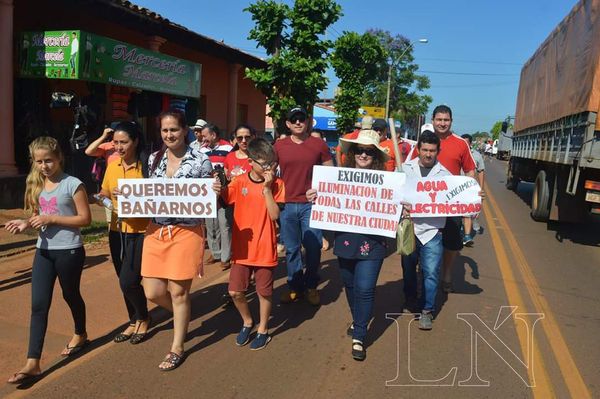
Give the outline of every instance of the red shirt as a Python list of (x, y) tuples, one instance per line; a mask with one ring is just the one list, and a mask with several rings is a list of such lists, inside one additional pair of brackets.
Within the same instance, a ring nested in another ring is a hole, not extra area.
[(236, 151), (231, 151), (225, 158), (224, 163), (224, 167), (226, 170), (228, 178), (236, 177), (249, 172), (251, 170), (251, 166), (248, 158), (241, 159), (236, 156)]
[(311, 186), (313, 166), (322, 164), (331, 160), (331, 154), (326, 143), (321, 139), (310, 136), (304, 142), (300, 143), (293, 142), (291, 137), (279, 140), (275, 143), (274, 148), (277, 154), (280, 166), (281, 176), (285, 184), (286, 194), (286, 202), (297, 203), (307, 203), (306, 192)]
[[(440, 163), (454, 175), (460, 175), (462, 170), (465, 174), (475, 169), (476, 166), (469, 147), (466, 141), (457, 135), (452, 133), (446, 137), (441, 139), (440, 151), (437, 158)], [(410, 160), (418, 156), (417, 151), (417, 147), (416, 145), (411, 154)]]
[[(271, 220), (267, 210), (263, 192), (263, 184), (252, 181), (248, 172), (235, 178), (220, 195), (228, 205), (235, 204), (233, 211), (231, 262), (251, 266), (275, 267), (278, 263), (276, 246), (277, 242), (275, 221)], [(282, 179), (275, 178), (271, 187), (274, 200), (278, 203), (285, 203), (285, 189)]]

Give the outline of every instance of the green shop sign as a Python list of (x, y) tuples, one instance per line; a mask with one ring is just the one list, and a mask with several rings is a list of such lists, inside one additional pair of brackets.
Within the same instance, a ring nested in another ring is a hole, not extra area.
[(188, 61), (155, 52), (126, 43), (82, 31), (60, 31), (24, 32), (21, 37), (19, 52), (19, 71), (21, 77), (42, 77), (60, 79), (79, 79), (135, 88), (152, 91), (190, 97), (199, 97), (200, 87), (201, 65)]

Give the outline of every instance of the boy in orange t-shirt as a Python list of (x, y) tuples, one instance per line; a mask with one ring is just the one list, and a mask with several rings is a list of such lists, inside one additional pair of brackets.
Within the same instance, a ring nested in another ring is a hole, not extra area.
[(271, 339), (268, 333), (268, 320), (271, 314), (274, 270), (278, 263), (276, 246), (277, 242), (275, 221), (279, 218), (280, 208), (279, 204), (285, 203), (285, 192), (283, 180), (275, 176), (277, 165), (277, 158), (272, 146), (263, 138), (256, 138), (248, 144), (248, 153), (251, 170), (247, 173), (239, 176), (226, 187), (222, 187), (218, 179), (213, 186), (215, 192), (229, 205), (234, 205), (233, 219), (231, 267), (228, 290), (243, 320), (243, 326), (236, 339), (236, 344), (241, 347), (249, 342), (254, 323), (245, 295), (250, 283), (250, 279), (253, 273), (260, 306), (260, 319), (256, 336), (250, 345), (251, 350), (263, 349)]

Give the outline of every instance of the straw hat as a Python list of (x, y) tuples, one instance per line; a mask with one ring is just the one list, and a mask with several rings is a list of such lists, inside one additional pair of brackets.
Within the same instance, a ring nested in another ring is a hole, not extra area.
[(372, 145), (383, 153), (385, 162), (390, 158), (387, 152), (383, 147), (379, 145), (380, 137), (379, 132), (372, 130), (361, 130), (358, 134), (357, 139), (348, 139), (340, 138), (340, 144), (342, 152), (347, 153), (352, 144)]

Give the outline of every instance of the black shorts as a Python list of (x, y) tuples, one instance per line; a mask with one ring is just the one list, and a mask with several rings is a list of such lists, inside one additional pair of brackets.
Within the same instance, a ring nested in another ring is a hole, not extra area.
[(462, 217), (447, 217), (445, 226), (442, 231), (442, 237), (443, 245), (444, 249), (449, 250), (458, 251), (462, 249), (463, 247), (461, 232)]

